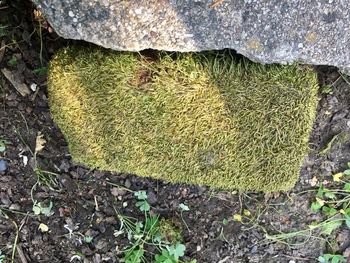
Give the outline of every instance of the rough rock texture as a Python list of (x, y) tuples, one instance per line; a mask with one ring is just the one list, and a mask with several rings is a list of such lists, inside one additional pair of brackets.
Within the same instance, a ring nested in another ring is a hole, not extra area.
[(58, 34), (66, 38), (86, 40), (111, 49), (137, 51), (149, 48), (162, 50), (177, 51), (194, 51), (231, 48), (253, 60), (264, 63), (290, 63), (294, 61), (298, 61), (309, 64), (320, 64), (331, 65), (350, 70), (350, 0), (295, 0), (291, 1), (271, 0), (217, 0), (213, 1), (203, 0), (54, 0), (33, 0), (42, 11)]

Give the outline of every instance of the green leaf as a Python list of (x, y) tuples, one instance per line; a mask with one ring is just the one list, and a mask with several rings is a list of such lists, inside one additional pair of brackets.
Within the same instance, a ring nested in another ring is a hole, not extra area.
[(145, 200), (147, 199), (147, 195), (146, 191), (138, 191), (133, 194), (137, 197), (138, 200)]
[(129, 241), (131, 241), (133, 237), (133, 233), (130, 231), (127, 232), (127, 237)]
[(8, 59), (8, 65), (12, 66), (16, 66), (18, 62), (16, 57), (13, 56), (9, 61)]
[(41, 211), (40, 207), (39, 207), (35, 205), (33, 205), (32, 210), (33, 211), (35, 215), (40, 215)]
[(176, 246), (173, 245), (169, 247), (167, 247), (170, 255), (173, 255), (176, 261), (179, 260), (180, 257), (184, 256), (184, 253), (186, 248), (183, 244), (177, 243)]
[(323, 198), (324, 190), (324, 188), (322, 184), (321, 184), (319, 188), (317, 193), (317, 197), (322, 198)]
[(91, 243), (93, 239), (93, 237), (91, 236), (85, 236), (84, 238), (84, 242), (87, 243)]
[(341, 255), (332, 255), (332, 259), (331, 263), (335, 263), (346, 262), (345, 257)]
[(335, 208), (326, 206), (325, 205), (322, 209), (322, 211), (325, 215), (329, 216), (333, 216), (338, 212)]
[(5, 142), (1, 140), (0, 141), (0, 152), (5, 152), (6, 148)]
[(328, 263), (329, 259), (331, 259), (331, 255), (330, 254), (326, 254), (322, 256), (319, 256), (318, 261), (321, 263)]
[(139, 207), (140, 211), (145, 212), (149, 211), (150, 210), (150, 206), (148, 202), (144, 200), (142, 201), (138, 201), (136, 204), (137, 207)]
[(316, 202), (312, 202), (311, 209), (313, 212), (316, 212), (324, 205), (318, 201), (314, 201)]
[(344, 218), (345, 218), (345, 222), (348, 228), (350, 229), (350, 216), (347, 214), (343, 214)]
[(41, 214), (42, 214), (46, 216), (48, 216), (52, 215), (52, 211), (51, 211), (53, 207), (53, 204), (51, 200), (48, 207), (42, 207), (40, 204)]
[(336, 221), (331, 221), (321, 226), (322, 231), (321, 233), (326, 235), (330, 235), (334, 230), (338, 228), (342, 225), (342, 221), (338, 220), (334, 220)]
[(155, 258), (155, 263), (176, 263), (176, 261), (174, 257), (175, 256), (170, 255), (169, 251), (165, 249), (162, 249), (161, 254), (162, 255), (156, 255)]
[(156, 216), (147, 217), (145, 223), (145, 231), (152, 233), (153, 232), (157, 232), (159, 229), (159, 217), (158, 215), (154, 215)]
[(136, 234), (142, 233), (141, 232), (143, 227), (143, 223), (139, 221), (138, 221), (135, 226), (135, 230)]
[(348, 191), (350, 191), (350, 183), (345, 183), (344, 188), (343, 186), (343, 190)]
[(348, 169), (344, 171), (343, 174), (347, 176), (350, 176), (350, 169)]
[(227, 225), (228, 223), (228, 219), (226, 218), (224, 218), (222, 222), (224, 224), (222, 225)]
[(188, 206), (182, 203), (180, 203), (179, 206), (180, 209), (184, 211), (189, 211), (190, 210)]
[[(350, 208), (345, 208), (344, 210), (345, 214), (350, 216)], [(347, 204), (344, 204), (344, 208), (346, 205)]]
[(336, 195), (332, 192), (330, 191), (326, 191), (325, 193), (325, 197), (329, 198), (330, 199), (336, 199)]
[(126, 253), (125, 258), (124, 256), (125, 263), (141, 263), (141, 258), (143, 257), (144, 253), (144, 252), (142, 248), (138, 248), (140, 249), (130, 251)]
[(41, 68), (37, 68), (33, 70), (32, 69), (32, 73), (41, 75), (46, 74), (48, 70), (47, 67), (39, 67)]

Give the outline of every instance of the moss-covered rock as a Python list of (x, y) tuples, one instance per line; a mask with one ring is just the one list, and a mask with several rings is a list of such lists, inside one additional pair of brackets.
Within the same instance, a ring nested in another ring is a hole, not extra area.
[(103, 51), (98, 49), (68, 48), (58, 53), (51, 63), (49, 74), (49, 102), (53, 117), (65, 135), (73, 158), (91, 167), (152, 177), (174, 182), (201, 184), (228, 189), (260, 190), (267, 191), (287, 190), (294, 185), (299, 175), (301, 163), (308, 150), (308, 138), (315, 116), (317, 101), (317, 76), (312, 70), (296, 66), (258, 65), (245, 60), (237, 61), (227, 52), (199, 54), (176, 54), (160, 53), (150, 58), (138, 54)]

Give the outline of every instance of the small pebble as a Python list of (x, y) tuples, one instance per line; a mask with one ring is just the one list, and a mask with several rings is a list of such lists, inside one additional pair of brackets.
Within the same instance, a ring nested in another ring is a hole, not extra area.
[(158, 200), (157, 195), (152, 191), (150, 191), (147, 193), (148, 197), (147, 199), (150, 204), (152, 205), (156, 204)]
[(6, 171), (7, 167), (7, 164), (5, 160), (4, 159), (0, 159), (0, 172), (2, 172)]
[(126, 179), (124, 185), (126, 188), (130, 188), (131, 187), (131, 183), (129, 179)]
[(113, 196), (117, 196), (118, 197), (123, 195), (127, 192), (125, 190), (117, 188), (118, 187), (112, 187), (110, 191)]
[(252, 252), (253, 254), (257, 252), (257, 246), (253, 246), (251, 250), (251, 254)]
[(10, 204), (12, 205), (8, 208), (11, 210), (20, 210), (21, 209), (19, 205), (17, 204)]
[(31, 90), (34, 92), (35, 92), (37, 88), (37, 84), (33, 83), (30, 85)]

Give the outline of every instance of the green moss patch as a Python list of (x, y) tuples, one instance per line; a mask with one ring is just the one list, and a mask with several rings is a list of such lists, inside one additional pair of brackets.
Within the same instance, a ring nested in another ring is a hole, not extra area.
[(89, 166), (106, 170), (129, 173), (177, 182), (208, 185), (226, 189), (236, 189), (274, 191), (291, 189), (298, 178), (302, 161), (308, 150), (308, 139), (315, 115), (317, 102), (317, 76), (312, 70), (295, 66), (259, 65), (245, 60), (237, 61), (228, 52), (197, 54), (177, 54), (159, 53), (151, 58), (136, 54), (87, 49), (69, 48), (58, 53), (51, 63), (49, 74), (49, 102), (53, 117), (66, 137), (73, 159)]

